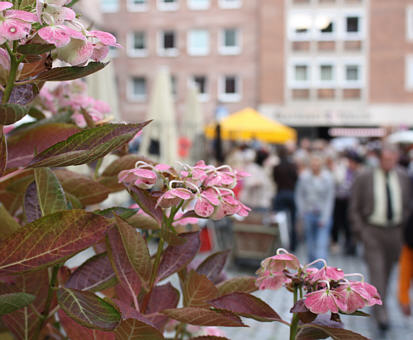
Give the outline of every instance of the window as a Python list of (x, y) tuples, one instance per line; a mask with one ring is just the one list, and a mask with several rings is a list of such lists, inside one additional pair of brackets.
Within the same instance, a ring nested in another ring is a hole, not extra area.
[(335, 33), (336, 29), (336, 25), (334, 19), (332, 15), (320, 15), (316, 17), (315, 23), (318, 35), (318, 39), (319, 38), (323, 40), (329, 39), (332, 39)]
[(131, 11), (143, 11), (147, 10), (147, 0), (128, 0), (127, 2), (128, 10)]
[(207, 90), (208, 85), (207, 81), (207, 77), (203, 75), (196, 75), (192, 77), (192, 80), (196, 87), (197, 87), (199, 95), (199, 99), (202, 101), (204, 101), (208, 100), (208, 88)]
[(359, 65), (346, 65), (345, 70), (345, 80), (348, 82), (360, 81), (360, 69)]
[(188, 0), (188, 8), (192, 9), (193, 10), (204, 10), (209, 8), (210, 6), (210, 0)]
[(238, 29), (232, 28), (228, 28), (221, 31), (221, 42), (219, 50), (220, 54), (231, 55), (239, 54), (241, 50), (240, 43), (240, 35)]
[(346, 18), (346, 32), (349, 33), (356, 33), (360, 32), (360, 18), (356, 16), (351, 16)]
[(129, 95), (129, 99), (132, 101), (143, 101), (146, 99), (147, 93), (147, 87), (146, 78), (138, 76), (131, 78), (129, 84), (129, 92), (128, 90)]
[(227, 9), (240, 8), (242, 5), (242, 0), (219, 0), (219, 6), (222, 8)]
[(177, 10), (179, 6), (178, 4), (178, 0), (158, 0), (157, 2), (159, 11), (160, 10), (167, 11), (173, 11)]
[(175, 31), (164, 31), (160, 33), (159, 42), (159, 54), (162, 56), (177, 56), (178, 54), (177, 43), (177, 39)]
[(346, 61), (343, 66), (343, 88), (361, 88), (364, 84), (364, 80), (365, 78), (363, 72), (362, 61), (353, 61), (349, 60), (351, 61)]
[(312, 16), (308, 13), (303, 13), (299, 12), (297, 13), (293, 13), (289, 16), (288, 27), (289, 34), (291, 39), (296, 40), (308, 40), (311, 38), (312, 22)]
[(210, 45), (209, 40), (209, 33), (207, 30), (197, 29), (195, 30), (191, 30), (188, 34), (188, 54), (196, 56), (204, 56), (208, 54), (209, 54)]
[(128, 49), (128, 55), (132, 57), (142, 57), (147, 55), (146, 36), (145, 32), (139, 31), (138, 32), (134, 32), (129, 34), (128, 37), (128, 43), (127, 41)]
[(221, 78), (219, 86), (219, 99), (224, 102), (235, 102), (240, 100), (241, 99), (241, 95), (240, 82), (237, 76), (232, 75), (228, 75)]
[(334, 69), (332, 65), (321, 65), (320, 68), (320, 78), (321, 82), (330, 82), (334, 80)]
[(295, 81), (301, 82), (304, 81), (308, 81), (309, 79), (309, 67), (306, 65), (295, 65)]
[(103, 12), (107, 13), (110, 12), (114, 12), (118, 11), (119, 7), (119, 1), (117, 0), (100, 0), (100, 7), (102, 11)]

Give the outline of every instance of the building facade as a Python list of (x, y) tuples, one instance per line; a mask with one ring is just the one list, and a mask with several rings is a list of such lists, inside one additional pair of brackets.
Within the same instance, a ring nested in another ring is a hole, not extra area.
[(413, 0), (140, 0), (100, 0), (106, 29), (116, 34), (124, 49), (116, 52), (114, 60), (117, 71), (122, 113), (125, 120), (137, 121), (145, 118), (152, 83), (158, 67), (168, 66), (171, 73), (178, 115), (182, 109), (188, 84), (194, 81), (198, 86), (207, 122), (213, 120), (216, 107), (223, 104), (230, 113), (250, 105), (265, 114), (293, 127), (366, 126), (413, 124)]

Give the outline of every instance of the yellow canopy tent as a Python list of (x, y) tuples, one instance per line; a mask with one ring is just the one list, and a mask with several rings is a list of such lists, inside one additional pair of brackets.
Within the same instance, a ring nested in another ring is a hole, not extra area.
[[(248, 108), (230, 115), (221, 121), (221, 137), (225, 140), (249, 140), (254, 139), (269, 143), (284, 143), (291, 140), (296, 140), (296, 131), (264, 116), (252, 108)], [(216, 130), (216, 123), (206, 126), (205, 133), (208, 138), (214, 138)]]

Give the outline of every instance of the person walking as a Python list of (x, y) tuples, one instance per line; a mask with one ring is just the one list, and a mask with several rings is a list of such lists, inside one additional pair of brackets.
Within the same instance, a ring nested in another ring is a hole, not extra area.
[(298, 211), (298, 215), (303, 221), (305, 232), (306, 243), (309, 260), (311, 262), (319, 258), (327, 259), (328, 255), (331, 225), (332, 225), (332, 214), (334, 202), (334, 181), (330, 172), (324, 168), (324, 161), (321, 155), (317, 154), (310, 155), (310, 164), (309, 169), (300, 174), (296, 188), (295, 197)]
[(368, 269), (371, 283), (376, 286), (383, 300), (383, 306), (375, 306), (373, 312), (380, 330), (385, 332), (389, 327), (388, 313), (385, 306), (388, 285), (391, 272), (398, 259), (402, 242), (402, 226), (407, 220), (410, 210), (410, 181), (405, 171), (397, 166), (399, 155), (396, 146), (386, 144), (382, 146), (379, 156), (380, 163), (378, 167), (367, 169), (356, 178), (351, 191), (349, 213), (352, 229), (355, 236), (360, 239), (364, 247), (364, 256)]
[(297, 166), (290, 160), (287, 149), (283, 146), (278, 149), (278, 154), (280, 161), (273, 169), (273, 179), (277, 188), (277, 192), (275, 197), (273, 206), (275, 211), (285, 211), (289, 214), (290, 228), (289, 227), (290, 235), (290, 248), (293, 253), (296, 249), (297, 243), (296, 220), (296, 207), (294, 194), (295, 188), (298, 178)]

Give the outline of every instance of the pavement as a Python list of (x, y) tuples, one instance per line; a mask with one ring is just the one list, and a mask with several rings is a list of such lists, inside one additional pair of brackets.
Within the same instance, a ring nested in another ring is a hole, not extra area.
[[(380, 334), (373, 317), (364, 317), (346, 316), (341, 318), (346, 328), (363, 335), (372, 340), (413, 340), (413, 317), (408, 318), (402, 315), (397, 302), (397, 267), (392, 274), (389, 294), (385, 303), (389, 311), (390, 319), (390, 329), (384, 334)], [(248, 319), (244, 319), (243, 320), (250, 328), (221, 328), (231, 340), (285, 340), (289, 339), (289, 330), (286, 325), (277, 323), (263, 323)], [(284, 289), (276, 291), (260, 291), (254, 294), (267, 302), (284, 320), (291, 320), (291, 314), (289, 311), (293, 303), (293, 295)], [(368, 282), (367, 269), (361, 257), (338, 255), (331, 255), (328, 261), (329, 265), (341, 268), (347, 273), (352, 273), (359, 272), (366, 276)], [(228, 276), (235, 276), (253, 274), (251, 268), (230, 267), (228, 270)], [(300, 248), (297, 253), (300, 260), (305, 264), (305, 256), (304, 249)], [(369, 314), (369, 307), (363, 310)]]

